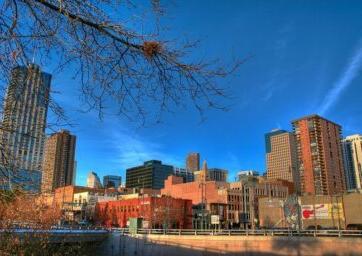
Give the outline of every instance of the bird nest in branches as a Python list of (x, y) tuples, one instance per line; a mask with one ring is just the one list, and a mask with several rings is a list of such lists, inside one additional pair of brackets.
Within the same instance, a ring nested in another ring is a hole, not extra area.
[(147, 58), (151, 58), (160, 53), (162, 48), (160, 43), (155, 41), (145, 41), (143, 44), (143, 50), (144, 54)]

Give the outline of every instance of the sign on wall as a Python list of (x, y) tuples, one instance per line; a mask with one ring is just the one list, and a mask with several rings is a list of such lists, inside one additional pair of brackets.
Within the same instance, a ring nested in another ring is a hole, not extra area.
[(336, 218), (343, 219), (344, 217), (343, 208), (342, 203), (334, 203), (332, 204), (324, 204), (306, 205), (302, 205), (302, 218), (303, 220), (314, 219), (331, 219)]
[(220, 222), (219, 215), (211, 215), (211, 224), (219, 224)]
[(328, 219), (329, 217), (329, 208), (327, 204), (317, 204), (313, 205), (302, 205), (302, 218), (305, 219)]

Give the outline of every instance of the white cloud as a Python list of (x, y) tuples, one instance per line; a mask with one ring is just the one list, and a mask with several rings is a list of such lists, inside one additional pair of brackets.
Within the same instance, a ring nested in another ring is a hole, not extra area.
[(335, 103), (339, 98), (342, 92), (349, 86), (350, 86), (353, 79), (357, 76), (362, 64), (362, 42), (360, 42), (359, 47), (351, 58), (343, 73), (328, 92), (322, 103), (319, 108), (318, 112), (322, 115), (326, 113)]
[(124, 130), (114, 132), (113, 136), (116, 149), (117, 159), (116, 161), (119, 162), (121, 168), (126, 169), (130, 167), (137, 166), (148, 160), (161, 160), (163, 163), (178, 166), (183, 166), (183, 160), (173, 155), (168, 153), (166, 148), (160, 144), (153, 142), (141, 137), (136, 134), (132, 134), (130, 131)]

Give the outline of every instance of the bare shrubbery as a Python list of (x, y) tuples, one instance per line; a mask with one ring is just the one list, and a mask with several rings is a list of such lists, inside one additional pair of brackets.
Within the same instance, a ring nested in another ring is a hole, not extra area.
[(89, 249), (93, 248), (87, 244), (77, 243), (68, 244), (62, 243), (51, 243), (52, 236), (49, 232), (52, 226), (57, 224), (60, 219), (61, 215), (60, 209), (55, 207), (49, 203), (48, 198), (25, 194), (19, 192), (0, 192), (0, 254), (1, 255), (87, 255)]

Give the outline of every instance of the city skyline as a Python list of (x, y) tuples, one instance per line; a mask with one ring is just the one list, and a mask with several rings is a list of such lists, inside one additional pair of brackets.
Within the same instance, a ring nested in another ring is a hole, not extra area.
[[(53, 89), (63, 93), (53, 96), (65, 109), (71, 120), (77, 124), (70, 130), (79, 137), (76, 155), (78, 173), (76, 184), (84, 185), (89, 170), (95, 170), (101, 177), (108, 174), (125, 176), (126, 169), (152, 159), (160, 159), (165, 163), (180, 167), (184, 166), (185, 154), (193, 151), (202, 153), (202, 160), (206, 159), (210, 166), (228, 169), (230, 179), (241, 169), (253, 169), (265, 171), (265, 159), (264, 134), (276, 128), (292, 131), (290, 120), (313, 113), (321, 114), (326, 118), (342, 125), (344, 138), (349, 135), (362, 133), (362, 116), (360, 104), (356, 99), (361, 92), (360, 86), (361, 78), (358, 71), (361, 66), (361, 39), (358, 35), (361, 30), (360, 10), (351, 6), (342, 6), (336, 1), (329, 2), (327, 7), (322, 1), (311, 5), (304, 3), (298, 5), (276, 2), (272, 5), (252, 3), (220, 4), (210, 0), (208, 11), (203, 10), (201, 3), (181, 4), (170, 6), (168, 12), (175, 19), (168, 22), (173, 29), (170, 36), (184, 34), (189, 40), (202, 38), (198, 53), (218, 57), (227, 63), (233, 57), (245, 58), (251, 56), (239, 69), (237, 77), (231, 78), (228, 84), (232, 88), (233, 98), (225, 104), (230, 107), (228, 112), (210, 110), (205, 113), (207, 120), (200, 124), (200, 117), (194, 109), (176, 109), (174, 114), (165, 114), (161, 124), (150, 124), (144, 127), (118, 118), (111, 114), (100, 121), (96, 112), (79, 113), (79, 98), (74, 86), (79, 82), (72, 80), (67, 68), (63, 74), (54, 74), (52, 84)], [(52, 65), (42, 68), (53, 75)], [(319, 23), (315, 24), (316, 15), (312, 10), (318, 10)], [(228, 28), (220, 31), (212, 29), (220, 26)], [(285, 12), (282, 16), (279, 11), (281, 7)], [(247, 12), (251, 9), (255, 10), (251, 14)], [(222, 37), (223, 44), (219, 44)]]
[(351, 0), (347, 3), (337, 0), (301, 1), (269, 0), (149, 1), (5, 0), (0, 6), (0, 85), (2, 106), (0, 115), (0, 255), (245, 255), (360, 255), (362, 251), (362, 47), (362, 1)]
[[(206, 11), (201, 3), (193, 2), (186, 5), (179, 3), (175, 6), (171, 5), (167, 12), (174, 20), (167, 20), (172, 29), (170, 37), (184, 35), (189, 39), (201, 39), (198, 54), (218, 58), (227, 63), (230, 59), (251, 57), (241, 66), (236, 77), (230, 78), (228, 83), (221, 84), (232, 88), (233, 98), (225, 104), (230, 107), (228, 112), (210, 110), (205, 113), (207, 120), (200, 124), (201, 118), (194, 109), (173, 109), (174, 114), (165, 114), (161, 124), (150, 124), (143, 128), (113, 116), (106, 116), (102, 122), (97, 120), (97, 113), (77, 114), (73, 97), (70, 93), (58, 98), (64, 104), (80, 125), (74, 128), (74, 133), (79, 134), (79, 146), (77, 150), (78, 170), (77, 184), (82, 184), (88, 170), (93, 169), (101, 176), (109, 173), (125, 177), (125, 169), (130, 166), (135, 166), (151, 159), (161, 159), (164, 163), (182, 167), (187, 152), (199, 152), (210, 166), (228, 169), (230, 177), (234, 177), (239, 169), (253, 169), (265, 171), (265, 159), (264, 134), (276, 128), (292, 131), (290, 121), (296, 118), (314, 113), (321, 114), (326, 118), (342, 125), (344, 137), (348, 135), (362, 133), (362, 113), (358, 96), (361, 92), (360, 86), (362, 79), (358, 72), (362, 59), (360, 53), (362, 48), (360, 34), (362, 22), (359, 9), (332, 1), (327, 4), (320, 2), (313, 4), (302, 3), (298, 5), (278, 2), (260, 5), (256, 2), (227, 4), (210, 1)], [(59, 88), (65, 86), (70, 89), (74, 82), (66, 75), (54, 83)], [(317, 19), (315, 10), (318, 10), (318, 23), (312, 21)], [(228, 29), (213, 29), (222, 27)], [(253, 10), (252, 14), (247, 10)]]

